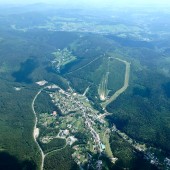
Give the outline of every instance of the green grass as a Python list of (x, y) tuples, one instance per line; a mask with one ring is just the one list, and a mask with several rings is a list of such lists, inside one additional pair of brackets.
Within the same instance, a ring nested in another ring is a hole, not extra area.
[(40, 146), (41, 146), (44, 152), (44, 153), (48, 153), (54, 150), (61, 149), (64, 147), (65, 147), (66, 143), (66, 140), (65, 139), (56, 138), (52, 139), (49, 143), (44, 143), (40, 142)]

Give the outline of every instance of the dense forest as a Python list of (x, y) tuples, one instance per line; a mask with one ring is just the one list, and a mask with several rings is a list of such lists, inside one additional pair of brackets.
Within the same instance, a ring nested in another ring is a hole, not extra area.
[[(105, 109), (112, 114), (105, 118), (109, 122), (110, 128), (114, 123), (117, 128), (138, 142), (145, 143), (148, 147), (152, 146), (161, 150), (166, 158), (170, 154), (170, 78), (169, 74), (170, 56), (168, 44), (169, 40), (168, 30), (166, 26), (157, 27), (156, 19), (151, 22), (147, 17), (141, 15), (141, 23), (138, 24), (138, 13), (132, 14), (125, 20), (117, 10), (116, 15), (120, 15), (113, 22), (111, 17), (107, 20), (110, 10), (106, 15), (103, 11), (103, 18), (98, 17), (99, 12), (95, 12), (91, 15), (87, 17), (79, 10), (81, 18), (78, 17), (74, 10), (65, 11), (60, 9), (47, 12), (30, 12), (23, 9), (19, 12), (15, 7), (12, 15), (9, 9), (2, 15), (3, 9), (0, 13), (0, 87), (1, 87), (0, 100), (0, 169), (4, 170), (9, 169), (14, 169), (18, 170), (23, 169), (39, 169), (41, 159), (39, 150), (33, 138), (33, 128), (35, 118), (31, 106), (34, 97), (41, 87), (36, 84), (37, 81), (44, 80), (56, 84), (66, 91), (70, 85), (76, 92), (82, 94), (89, 87), (86, 95), (90, 101), (91, 105), (101, 113), (103, 112), (102, 103), (99, 97), (98, 89), (103, 77), (109, 72), (107, 88), (108, 97), (112, 96), (116, 91), (122, 87), (124, 81), (125, 65), (111, 57), (123, 59), (131, 63), (130, 82), (127, 90), (122, 94), (113, 102), (108, 105)], [(102, 158), (105, 165), (111, 169), (120, 169), (124, 168), (135, 169), (157, 169), (144, 159), (142, 153), (134, 152), (133, 148), (117, 134), (112, 133), (110, 139), (111, 149), (113, 154), (120, 159), (115, 165), (111, 164), (108, 158), (104, 155)], [(74, 170), (78, 168), (71, 155), (74, 151), (68, 146), (58, 151), (49, 154), (45, 161), (45, 165), (44, 169), (56, 169), (55, 165), (60, 170)], [(57, 49), (63, 49), (66, 48), (77, 58), (72, 62), (68, 63), (60, 72), (56, 72), (52, 67), (53, 52)], [(35, 103), (36, 112), (39, 114), (44, 113), (51, 113), (59, 108), (53, 105), (47, 92), (43, 91)], [(81, 24), (81, 19), (93, 25), (95, 21), (102, 25), (96, 25), (96, 32), (84, 31), (75, 29), (66, 31), (62, 24), (69, 23), (73, 24), (73, 21), (77, 16), (78, 19), (74, 23)], [(54, 139), (46, 145), (39, 142), (42, 148), (47, 152), (56, 149), (62, 148), (65, 144), (64, 140)], [(52, 31), (48, 28), (52, 19), (47, 22), (50, 17), (54, 17), (55, 15), (59, 15), (59, 25), (55, 26), (63, 29)], [(87, 136), (79, 133), (74, 134), (82, 145), (87, 143)], [(57, 134), (59, 130), (54, 131), (49, 128), (40, 133), (40, 137), (46, 134), (54, 133)], [(117, 31), (109, 33), (102, 30), (113, 30), (108, 25), (117, 24), (120, 26), (113, 29)], [(145, 32), (141, 31), (141, 25), (144, 21), (149, 25)], [(161, 17), (159, 12), (155, 14), (155, 18), (169, 16), (168, 14), (161, 15)], [(128, 32), (133, 24), (140, 27)], [(165, 35), (159, 36), (160, 31), (164, 31)], [(143, 41), (148, 38), (151, 41)], [(68, 19), (69, 13), (72, 18)], [(151, 33), (147, 33), (148, 28)], [(142, 36), (147, 38), (141, 39)], [(121, 24), (120, 23), (124, 24), (124, 28)]]

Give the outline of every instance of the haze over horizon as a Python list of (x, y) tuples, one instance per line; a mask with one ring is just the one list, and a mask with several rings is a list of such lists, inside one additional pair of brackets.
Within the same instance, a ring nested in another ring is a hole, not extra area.
[(49, 1), (43, 0), (24, 0), (26, 1), (20, 0), (14, 0), (16, 1), (10, 0), (0, 0), (0, 5), (5, 4), (16, 4), (14, 5), (21, 4), (29, 4), (40, 3), (51, 4), (68, 5), (74, 5), (79, 6), (84, 5), (100, 7), (105, 6), (112, 5), (110, 6), (119, 5), (127, 6), (140, 5), (170, 5), (170, 1), (166, 0), (137, 0), (139, 1), (133, 0), (120, 0), (116, 2), (117, 1), (109, 0), (92, 0), (94, 1), (86, 0), (52, 0), (47, 0)]

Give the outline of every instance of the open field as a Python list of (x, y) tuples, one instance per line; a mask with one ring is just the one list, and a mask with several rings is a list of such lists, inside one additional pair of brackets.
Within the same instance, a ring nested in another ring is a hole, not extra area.
[(103, 104), (102, 102), (102, 107), (105, 108), (106, 108), (106, 106), (110, 104), (112, 102), (117, 99), (117, 97), (123, 93), (128, 88), (129, 84), (130, 70), (130, 63), (124, 60), (118, 58), (114, 58), (117, 60), (124, 63), (126, 68), (124, 79), (124, 83), (123, 87), (122, 87), (113, 94), (110, 98), (111, 99), (106, 100)]

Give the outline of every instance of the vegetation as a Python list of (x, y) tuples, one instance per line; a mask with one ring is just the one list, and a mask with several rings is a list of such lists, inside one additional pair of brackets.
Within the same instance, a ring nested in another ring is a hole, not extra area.
[[(166, 81), (164, 77), (158, 73), (155, 76), (155, 72), (149, 71), (144, 70), (141, 72), (133, 73), (132, 78), (136, 76), (141, 78), (137, 80), (136, 79), (137, 83), (132, 84), (127, 93), (121, 96), (115, 102), (110, 104), (107, 108), (109, 112), (114, 112), (113, 116), (110, 117), (110, 121), (113, 121), (119, 129), (124, 131), (132, 137), (140, 141), (142, 141), (152, 145), (158, 146), (165, 150), (169, 150), (170, 148), (168, 141), (170, 136), (165, 129), (169, 128), (168, 117), (167, 113), (170, 111), (168, 106), (169, 100), (166, 100), (166, 94), (164, 93), (164, 89), (162, 85), (162, 82)], [(140, 77), (141, 73), (144, 76)]]
[(112, 134), (110, 139), (111, 147), (113, 154), (118, 158), (118, 162), (117, 160), (115, 167), (117, 167), (121, 169), (125, 168), (134, 169), (138, 169), (142, 170), (149, 169), (156, 170), (157, 168), (149, 163), (149, 161), (143, 159), (143, 154), (134, 150), (134, 148), (133, 148), (121, 138), (116, 134), (114, 134), (116, 133)]
[(22, 162), (18, 160), (17, 159), (16, 157), (9, 154), (5, 152), (1, 152), (0, 155), (0, 166), (1, 170), (12, 170), (10, 169), (17, 170), (24, 170), (22, 169), (29, 170), (36, 170), (37, 168), (35, 163), (31, 161), (29, 161), (27, 160)]
[(67, 169), (70, 170), (74, 170), (78, 169), (78, 167), (74, 161), (73, 161), (71, 156), (72, 152), (72, 149), (68, 147), (65, 148), (59, 151), (52, 153), (49, 155), (48, 156), (45, 161), (45, 165), (44, 169), (46, 170), (51, 169), (57, 170), (58, 169), (63, 170)]
[(42, 114), (40, 113), (45, 113), (52, 114), (53, 111), (57, 110), (57, 108), (52, 102), (50, 97), (48, 93), (44, 91), (44, 92), (41, 93), (38, 97), (35, 103), (35, 109), (37, 113)]
[(66, 143), (65, 139), (56, 138), (52, 139), (49, 143), (41, 143), (40, 141), (40, 145), (44, 152), (44, 153), (48, 153), (54, 150), (57, 150), (63, 148), (66, 144)]
[[(32, 31), (25, 33), (9, 30), (2, 31), (3, 36), (3, 40), (0, 45), (1, 46), (0, 67), (1, 68), (0, 75), (1, 92), (0, 99), (0, 118), (1, 116), (0, 125), (0, 151), (5, 151), (11, 155), (15, 155), (16, 159), (12, 159), (11, 161), (15, 161), (16, 164), (10, 164), (13, 165), (18, 165), (20, 170), (20, 166), (28, 166), (25, 164), (28, 164), (30, 168), (33, 167), (32, 169), (39, 169), (39, 164), (41, 160), (40, 153), (33, 139), (33, 135), (34, 117), (31, 107), (31, 103), (35, 95), (41, 87), (35, 86), (35, 82), (45, 79), (49, 82), (59, 84), (63, 89), (67, 89), (68, 85), (64, 79), (59, 75), (47, 69), (50, 64), (49, 60), (51, 56), (50, 54), (57, 48), (63, 48), (73, 41), (77, 36), (77, 35), (71, 32), (69, 37), (67, 33), (59, 32), (49, 34), (45, 31)], [(50, 101), (45, 94), (45, 96), (39, 98), (40, 102), (37, 106), (37, 111), (46, 111), (50, 112), (53, 110), (53, 106), (49, 103)], [(1, 156), (8, 162), (8, 158), (3, 153)], [(7, 165), (0, 164), (0, 169)], [(58, 43), (58, 38), (60, 38), (60, 43)], [(42, 41), (42, 36), (44, 38)]]
[[(10, 10), (2, 8), (0, 12), (0, 83), (1, 87), (0, 102), (0, 169), (10, 169), (16, 167), (16, 169), (39, 169), (41, 159), (39, 150), (33, 139), (34, 116), (31, 107), (31, 103), (34, 97), (41, 87), (34, 83), (43, 80), (56, 84), (66, 91), (70, 85), (74, 91), (83, 94), (89, 86), (89, 90), (85, 93), (93, 107), (102, 113), (103, 109), (101, 105), (99, 89), (100, 84), (107, 80), (103, 87), (105, 96), (110, 97), (121, 87), (124, 81), (124, 76), (125, 68), (123, 63), (109, 57), (124, 59), (131, 63), (130, 83), (128, 89), (113, 102), (108, 105), (105, 109), (111, 114), (106, 118), (112, 128), (113, 122), (118, 129), (124, 132), (132, 138), (149, 146), (153, 146), (164, 152), (163, 156), (168, 158), (170, 149), (170, 84), (169, 35), (169, 30), (168, 23), (169, 13), (163, 14), (159, 12), (154, 12), (154, 19), (150, 20), (152, 12), (138, 10), (133, 12), (125, 11), (126, 19), (125, 21), (119, 11), (97, 11), (90, 15), (89, 11), (79, 12), (81, 15), (72, 10), (58, 10), (35, 12), (25, 7), (19, 10), (11, 7)], [(155, 169), (147, 161), (143, 159), (143, 155), (137, 152), (127, 143), (116, 134), (112, 134), (110, 140), (112, 154), (120, 159), (113, 165), (105, 154), (101, 157), (105, 169), (119, 169), (123, 168), (138, 169)], [(67, 170), (76, 169), (77, 166), (70, 155), (74, 152), (70, 147), (62, 148), (66, 143), (61, 139), (52, 139), (48, 144), (40, 143), (44, 151), (46, 152), (56, 149), (62, 149), (48, 155), (45, 161), (45, 169), (63, 169)], [(44, 114), (49, 116), (54, 111), (61, 112), (52, 102), (48, 94), (51, 90), (44, 90), (37, 99), (35, 104), (35, 108), (39, 118)], [(66, 127), (66, 123), (61, 121), (61, 114), (57, 117), (52, 117), (47, 127), (38, 125), (40, 129), (40, 137), (57, 135), (59, 130), (54, 120), (58, 121), (63, 129)], [(57, 58), (62, 55), (67, 56), (67, 60), (61, 64), (60, 72), (56, 72), (51, 62), (54, 58), (54, 54)], [(75, 137), (79, 139), (74, 145), (79, 144), (85, 145), (89, 136), (82, 133), (75, 132)], [(77, 123), (76, 127), (85, 128)], [(55, 49), (60, 49), (61, 51), (57, 53)], [(160, 25), (159, 18), (163, 18)], [(112, 18), (113, 14), (119, 17)], [(8, 166), (6, 162), (12, 162)], [(76, 119), (81, 118), (78, 114)]]

